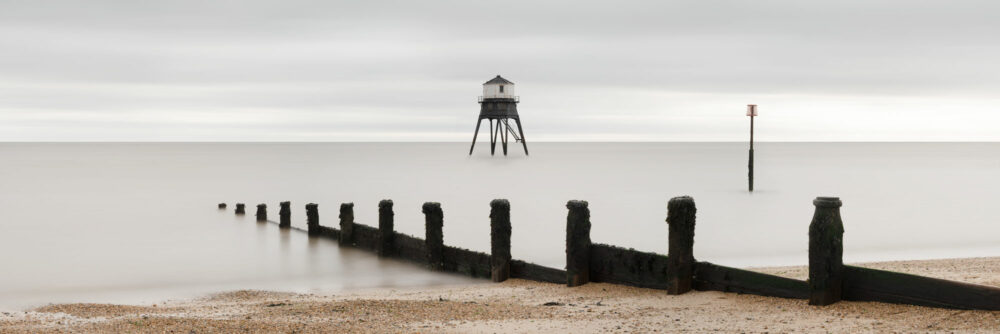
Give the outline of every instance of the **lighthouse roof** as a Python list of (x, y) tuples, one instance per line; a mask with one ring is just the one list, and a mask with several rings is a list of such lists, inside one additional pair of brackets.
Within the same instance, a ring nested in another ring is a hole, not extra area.
[(502, 76), (498, 75), (496, 77), (484, 83), (484, 85), (489, 84), (514, 84), (514, 83), (501, 77)]

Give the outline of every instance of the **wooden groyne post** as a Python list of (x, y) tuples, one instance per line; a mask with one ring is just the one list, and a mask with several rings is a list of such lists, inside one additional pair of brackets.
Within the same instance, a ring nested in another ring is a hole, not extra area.
[(572, 287), (583, 285), (589, 282), (589, 267), (591, 242), (590, 235), (591, 224), (589, 219), (590, 215), (587, 201), (572, 200), (567, 203), (568, 213), (567, 220), (566, 253), (567, 259), (566, 264), (567, 286)]
[(240, 215), (245, 214), (245, 204), (243, 203), (236, 203), (235, 214), (236, 214)]
[(843, 242), (844, 229), (839, 208), (843, 205), (838, 197), (817, 197), (813, 202), (815, 209), (813, 218), (809, 226), (809, 284), (810, 290), (809, 305), (829, 305), (841, 300), (844, 287)]
[(394, 226), (394, 221), (393, 204), (392, 200), (384, 199), (378, 203), (379, 210), (378, 225), (378, 238), (376, 246), (376, 251), (379, 256), (389, 256), (393, 248)]
[(491, 268), (491, 278), (493, 282), (502, 282), (510, 278), (510, 267), (512, 258), (510, 249), (511, 243), (510, 205), (508, 200), (504, 199), (496, 199), (490, 202), (491, 209), (490, 213), (491, 229), (491, 254), (490, 258)]
[(434, 202), (425, 202), (422, 207), (422, 211), (425, 216), (425, 243), (427, 251), (427, 263), (431, 269), (440, 270), (444, 268), (443, 255), (444, 246), (443, 235), (443, 213), (440, 203)]
[(691, 290), (694, 273), (695, 260), (693, 254), (696, 208), (693, 198), (686, 196), (672, 198), (668, 203), (668, 215), (666, 220), (669, 228), (668, 244), (667, 289), (669, 294), (673, 295), (682, 294)]
[(258, 222), (266, 222), (267, 220), (267, 215), (266, 204), (258, 204), (256, 207), (256, 211), (255, 215), (257, 223)]
[(318, 204), (314, 203), (310, 203), (305, 206), (306, 210), (307, 222), (307, 231), (309, 236), (316, 236), (320, 234), (320, 226), (318, 208)]
[(291, 205), (289, 201), (279, 202), (279, 228), (291, 228)]
[(338, 240), (339, 244), (344, 245), (348, 245), (354, 242), (353, 238), (354, 222), (354, 213), (353, 209), (354, 205), (353, 203), (344, 203), (340, 204), (339, 217), (340, 234)]

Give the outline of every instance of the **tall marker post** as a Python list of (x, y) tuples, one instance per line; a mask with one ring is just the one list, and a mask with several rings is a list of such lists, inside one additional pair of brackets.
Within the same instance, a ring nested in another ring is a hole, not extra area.
[(753, 104), (747, 104), (747, 110), (746, 115), (750, 117), (750, 143), (749, 152), (748, 173), (748, 177), (749, 191), (753, 193), (754, 185), (754, 151), (753, 144), (754, 122), (754, 117), (758, 115), (757, 110), (757, 105)]

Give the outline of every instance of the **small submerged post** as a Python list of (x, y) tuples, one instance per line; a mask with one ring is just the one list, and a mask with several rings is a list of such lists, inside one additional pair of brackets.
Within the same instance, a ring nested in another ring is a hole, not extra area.
[(510, 277), (510, 264), (512, 256), (510, 251), (511, 237), (510, 208), (509, 200), (504, 199), (496, 199), (490, 202), (491, 208), (490, 216), (491, 222), (491, 278), (493, 282), (502, 282), (506, 280)]
[(379, 202), (379, 224), (378, 228), (379, 232), (378, 242), (376, 246), (376, 251), (379, 256), (389, 256), (393, 248), (393, 223), (393, 200), (385, 199)]
[(566, 253), (567, 257), (566, 265), (567, 281), (567, 286), (572, 287), (583, 285), (589, 282), (589, 264), (591, 240), (590, 235), (591, 224), (589, 219), (590, 215), (587, 201), (570, 200), (566, 205), (569, 210), (567, 218)]
[(440, 270), (444, 268), (443, 257), (443, 250), (444, 246), (443, 239), (443, 213), (440, 203), (434, 202), (425, 202), (422, 207), (422, 211), (425, 216), (425, 243), (427, 250), (427, 259), (429, 267), (436, 270)]
[(353, 243), (353, 234), (354, 220), (353, 203), (343, 203), (340, 205), (339, 218), (339, 225), (341, 230), (338, 241), (340, 245), (348, 245)]
[(809, 281), (810, 293), (809, 304), (822, 306), (832, 304), (842, 299), (844, 279), (844, 268), (842, 258), (844, 229), (839, 208), (843, 205), (838, 197), (817, 197), (813, 202), (815, 209), (814, 216), (809, 226)]
[(246, 214), (245, 213), (245, 204), (243, 203), (236, 203), (235, 214), (240, 215)]
[(280, 219), (279, 224), (279, 228), (291, 228), (291, 222), (290, 215), (291, 217), (290, 201), (279, 202), (280, 209), (279, 207), (279, 215)]
[(674, 295), (682, 294), (691, 290), (693, 278), (695, 260), (693, 256), (693, 250), (696, 208), (693, 198), (687, 196), (673, 197), (668, 203), (668, 215), (666, 220), (669, 228), (668, 243), (667, 289), (669, 294)]
[(307, 232), (309, 236), (315, 236), (319, 235), (319, 226), (320, 226), (318, 210), (318, 204), (314, 203), (310, 203), (305, 206), (306, 210), (307, 222)]
[(259, 204), (255, 207), (257, 208), (255, 215), (258, 222), (266, 222), (267, 220), (267, 215), (266, 204)]

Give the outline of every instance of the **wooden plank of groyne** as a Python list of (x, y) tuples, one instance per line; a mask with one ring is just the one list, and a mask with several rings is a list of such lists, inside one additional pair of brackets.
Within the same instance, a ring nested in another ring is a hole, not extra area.
[(355, 223), (352, 226), (352, 246), (374, 252), (380, 239), (379, 231), (377, 228), (361, 224)]
[(810, 288), (807, 282), (783, 277), (734, 268), (721, 266), (706, 262), (695, 262), (694, 289), (701, 291), (714, 291), (733, 292), (775, 297), (801, 299), (810, 299)]
[(859, 301), (874, 301), (958, 309), (1000, 310), (1000, 288), (919, 276), (909, 274), (844, 265), (846, 281), (844, 299)]
[(337, 229), (320, 225), (320, 226), (317, 227), (317, 236), (321, 236), (331, 238), (335, 240), (339, 239), (340, 233), (341, 232)]
[(462, 273), (478, 278), (491, 278), (491, 268), (490, 255), (488, 254), (450, 246), (444, 246), (443, 250), (444, 264), (444, 270)]
[(510, 277), (552, 283), (562, 284), (566, 282), (566, 271), (558, 269), (547, 267), (518, 260), (511, 260), (510, 265)]
[(627, 285), (646, 288), (668, 289), (668, 282), (667, 270), (669, 264), (668, 257), (660, 254), (644, 252), (603, 244), (592, 244), (590, 248), (590, 280), (594, 282), (602, 282)]
[(427, 263), (427, 251), (426, 242), (422, 239), (414, 237), (409, 235), (396, 232), (393, 237), (394, 242), (393, 243), (392, 255), (395, 257), (411, 261), (417, 263), (423, 264)]

